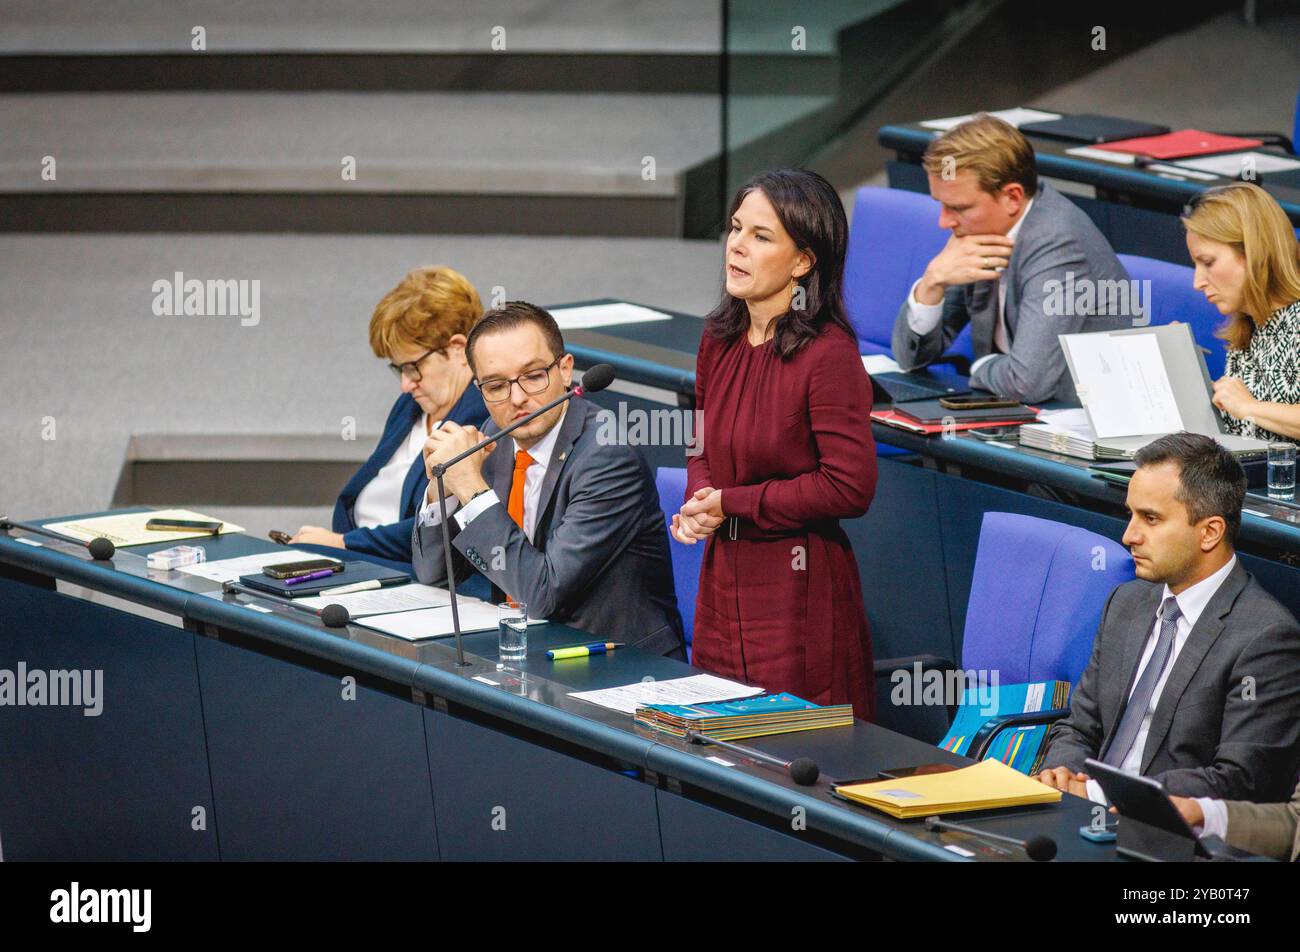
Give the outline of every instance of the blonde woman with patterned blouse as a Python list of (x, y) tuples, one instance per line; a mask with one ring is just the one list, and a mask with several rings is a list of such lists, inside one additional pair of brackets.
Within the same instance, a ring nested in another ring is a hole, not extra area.
[(1258, 185), (1240, 182), (1201, 192), (1192, 200), (1183, 219), (1188, 250), (1195, 267), (1194, 286), (1229, 320), (1216, 332), (1227, 344), (1226, 374), (1214, 384), (1214, 404), (1226, 414), (1228, 428), (1236, 434), (1278, 441), (1300, 440), (1300, 247), (1288, 218), (1274, 199)]

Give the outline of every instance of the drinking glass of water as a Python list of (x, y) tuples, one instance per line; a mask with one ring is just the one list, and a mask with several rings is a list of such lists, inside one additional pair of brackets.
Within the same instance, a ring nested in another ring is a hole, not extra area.
[(1297, 448), (1295, 444), (1283, 442), (1269, 444), (1268, 449), (1267, 477), (1268, 481), (1268, 498), (1286, 501), (1295, 501), (1296, 454)]
[(527, 609), (524, 603), (512, 599), (497, 605), (499, 640), (499, 661), (522, 661), (527, 653)]

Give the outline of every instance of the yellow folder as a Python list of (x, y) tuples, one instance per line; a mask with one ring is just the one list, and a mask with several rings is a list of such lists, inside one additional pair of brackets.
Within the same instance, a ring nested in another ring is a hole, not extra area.
[(898, 780), (881, 780), (835, 787), (838, 794), (902, 820), (941, 814), (1059, 802), (1062, 793), (996, 760), (985, 760), (980, 763), (953, 771), (916, 776)]

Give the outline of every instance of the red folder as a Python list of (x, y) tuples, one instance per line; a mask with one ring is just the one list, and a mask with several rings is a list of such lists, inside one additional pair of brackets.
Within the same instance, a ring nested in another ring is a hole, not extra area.
[(1180, 130), (1169, 134), (1120, 140), (1094, 146), (1099, 149), (1148, 156), (1155, 159), (1166, 160), (1244, 150), (1263, 145), (1261, 140), (1222, 135), (1196, 130)]
[(891, 409), (871, 411), (870, 418), (874, 421), (911, 432), (924, 435), (936, 435), (947, 431), (958, 432), (968, 430), (1022, 425), (1027, 421), (1021, 420), (1012, 420), (954, 423), (946, 427), (942, 424), (923, 424)]

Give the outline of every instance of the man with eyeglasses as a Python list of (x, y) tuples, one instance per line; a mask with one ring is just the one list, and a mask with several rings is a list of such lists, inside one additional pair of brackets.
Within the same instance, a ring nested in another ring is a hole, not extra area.
[[(682, 627), (676, 603), (665, 521), (649, 466), (635, 446), (599, 439), (598, 407), (577, 396), (447, 470), (444, 480), (458, 583), (475, 573), (487, 578), (498, 593), (524, 603), (529, 614), (657, 653), (684, 658)], [(465, 354), (491, 418), (486, 435), (508, 426), (566, 393), (572, 383), (573, 363), (556, 322), (545, 310), (525, 302), (510, 302), (485, 314), (469, 335)], [(475, 427), (448, 422), (426, 439), (423, 459), (432, 481), (413, 534), (413, 567), (420, 582), (437, 585), (447, 584), (436, 483), (430, 468), (471, 448), (486, 436)]]

